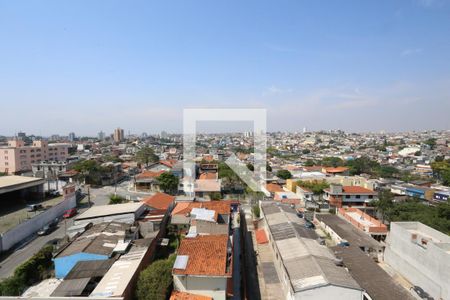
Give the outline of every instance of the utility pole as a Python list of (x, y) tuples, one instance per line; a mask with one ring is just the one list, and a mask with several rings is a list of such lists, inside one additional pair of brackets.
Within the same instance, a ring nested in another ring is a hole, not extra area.
[(90, 185), (87, 185), (87, 189), (88, 199), (88, 204), (90, 208), (91, 206), (90, 191)]

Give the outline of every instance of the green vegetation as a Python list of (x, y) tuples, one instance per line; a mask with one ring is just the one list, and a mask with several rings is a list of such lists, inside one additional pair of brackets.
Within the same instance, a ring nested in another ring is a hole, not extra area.
[(430, 138), (428, 139), (423, 143), (429, 146), (431, 148), (429, 149), (434, 149), (436, 145), (436, 139), (434, 138)]
[(450, 159), (445, 160), (441, 159), (436, 159), (431, 165), (433, 172), (434, 176), (438, 178), (442, 183), (443, 185), (450, 186)]
[(323, 190), (329, 187), (329, 184), (324, 180), (321, 181), (315, 180), (311, 181), (297, 181), (297, 185), (301, 187), (305, 188), (312, 191), (315, 195), (319, 195), (323, 193)]
[(333, 167), (344, 166), (345, 164), (345, 163), (341, 158), (335, 157), (326, 157), (324, 158), (323, 158), (320, 164), (323, 166), (328, 167)]
[(222, 196), (220, 192), (212, 192), (210, 195), (210, 199), (213, 200), (219, 200), (223, 197)]
[(173, 174), (168, 172), (164, 172), (159, 176), (157, 178), (161, 188), (164, 192), (172, 194), (177, 192), (178, 188), (179, 180), (179, 178)]
[(382, 165), (366, 156), (363, 156), (350, 161), (346, 164), (350, 169), (350, 175), (368, 174), (377, 177), (387, 178), (398, 177), (400, 173), (398, 169), (394, 167), (390, 166)]
[(53, 246), (47, 245), (25, 262), (18, 266), (15, 270), (13, 276), (7, 278), (0, 282), (0, 296), (20, 296), (26, 288), (46, 278), (50, 277), (53, 267), (52, 254)]
[(110, 198), (109, 204), (118, 204), (123, 203), (128, 201), (123, 197), (119, 195), (111, 194), (109, 198)]
[(0, 171), (0, 176), (7, 176), (7, 173), (1, 172)]
[(159, 161), (159, 159), (157, 155), (155, 155), (154, 151), (152, 148), (148, 147), (144, 147), (138, 151), (135, 155), (135, 157), (136, 161), (147, 166), (150, 164), (148, 163), (154, 163)]
[(74, 164), (73, 169), (79, 172), (81, 176), (87, 184), (100, 185), (102, 184), (102, 178), (113, 170), (107, 167), (102, 167), (100, 163), (95, 160), (83, 160)]
[(397, 203), (393, 202), (393, 196), (390, 192), (386, 191), (379, 194), (379, 199), (375, 204), (384, 221), (385, 220), (390, 222), (403, 221), (418, 221), (444, 233), (450, 234), (450, 202), (442, 203), (435, 206), (430, 206), (417, 199), (411, 198), (404, 202), (399, 202)]
[(292, 178), (292, 174), (287, 170), (280, 170), (276, 172), (277, 177), (287, 180), (285, 179), (289, 179)]
[(252, 206), (252, 212), (255, 218), (259, 219), (260, 217), (260, 208), (258, 204), (256, 204)]
[(172, 269), (175, 259), (175, 254), (166, 259), (154, 261), (153, 263), (140, 273), (137, 284), (136, 297), (139, 300), (154, 300), (167, 299), (169, 295), (171, 289), (170, 288), (172, 284)]

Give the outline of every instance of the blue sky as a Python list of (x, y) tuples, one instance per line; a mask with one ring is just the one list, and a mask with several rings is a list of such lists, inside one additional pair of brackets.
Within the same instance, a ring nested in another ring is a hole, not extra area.
[(359, 1), (158, 1), (18, 1), (0, 0), (0, 100), (2, 109), (0, 134), (10, 135), (20, 130), (41, 135), (75, 133), (81, 135), (95, 134), (101, 130), (110, 133), (117, 125), (132, 133), (169, 131), (181, 131), (183, 108), (267, 108), (269, 130), (300, 130), (305, 126), (313, 130), (326, 129), (340, 129), (355, 131), (450, 129), (450, 0)]

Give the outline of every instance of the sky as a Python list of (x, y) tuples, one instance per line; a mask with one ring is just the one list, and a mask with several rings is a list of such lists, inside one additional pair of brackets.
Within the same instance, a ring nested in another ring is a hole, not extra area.
[(0, 0), (0, 135), (12, 135), (19, 131), (41, 135), (59, 134), (96, 135), (100, 130), (110, 134), (116, 126), (132, 133), (182, 132), (183, 108), (263, 108), (267, 110), (268, 131), (290, 131), (339, 129), (354, 132), (450, 129), (450, 0), (304, 1), (229, 1), (182, 0), (178, 1), (92, 1)]

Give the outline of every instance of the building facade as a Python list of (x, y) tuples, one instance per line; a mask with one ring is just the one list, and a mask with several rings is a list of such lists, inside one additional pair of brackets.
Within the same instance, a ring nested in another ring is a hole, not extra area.
[(124, 140), (124, 130), (120, 128), (118, 128), (114, 130), (114, 142), (118, 143)]
[(68, 157), (68, 152), (69, 144), (61, 143), (56, 143), (50, 144), (46, 141), (39, 140), (37, 141), (33, 141), (32, 145), (25, 145), (24, 141), (17, 139), (8, 141), (8, 146), (0, 147), (0, 172), (10, 174), (14, 174), (32, 170), (32, 164), (44, 161), (59, 161), (64, 162)]
[(389, 233), (386, 240), (386, 246), (384, 257), (385, 261), (394, 269), (414, 285), (419, 287), (435, 299), (450, 299), (450, 287), (449, 283), (450, 273), (450, 238), (449, 236), (419, 222), (392, 222)]

